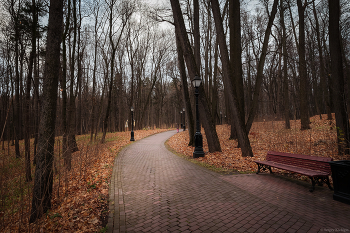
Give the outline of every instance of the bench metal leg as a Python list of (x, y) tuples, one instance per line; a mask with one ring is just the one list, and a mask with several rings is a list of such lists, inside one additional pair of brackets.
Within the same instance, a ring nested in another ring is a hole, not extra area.
[(315, 178), (314, 177), (310, 177), (312, 184), (312, 186), (310, 190), (308, 191), (313, 192), (315, 189)]
[(271, 169), (271, 166), (269, 166), (261, 164), (257, 164), (258, 166), (258, 171), (255, 173), (258, 174), (260, 173), (260, 169), (264, 171), (266, 171), (268, 168), (271, 174), (273, 174), (273, 173)]
[(329, 179), (329, 177), (310, 177), (310, 178), (312, 182), (312, 189), (311, 187), (310, 192), (313, 192), (315, 190), (315, 186), (316, 182), (319, 186), (322, 186), (324, 182), (325, 183), (326, 183), (329, 189), (332, 190), (333, 190), (333, 189), (330, 184)]
[(327, 177), (325, 182), (326, 182), (327, 185), (330, 190), (334, 190), (333, 189), (330, 184), (329, 179), (329, 177)]
[(261, 166), (260, 168), (260, 164), (256, 164), (258, 165), (258, 169), (256, 173), (257, 174), (259, 174)]

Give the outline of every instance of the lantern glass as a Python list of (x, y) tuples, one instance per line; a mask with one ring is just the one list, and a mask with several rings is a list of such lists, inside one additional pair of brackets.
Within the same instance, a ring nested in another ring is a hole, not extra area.
[(198, 88), (201, 84), (202, 81), (199, 76), (195, 76), (195, 77), (192, 81), (192, 83), (193, 87)]

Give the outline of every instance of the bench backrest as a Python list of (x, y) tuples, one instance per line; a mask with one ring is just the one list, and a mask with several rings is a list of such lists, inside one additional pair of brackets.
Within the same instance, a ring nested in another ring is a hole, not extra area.
[(287, 153), (271, 151), (268, 151), (266, 158), (267, 161), (271, 161), (289, 165), (315, 170), (324, 172), (331, 173), (331, 169), (329, 164), (328, 162), (334, 160), (331, 158), (325, 157), (321, 157), (305, 155)]

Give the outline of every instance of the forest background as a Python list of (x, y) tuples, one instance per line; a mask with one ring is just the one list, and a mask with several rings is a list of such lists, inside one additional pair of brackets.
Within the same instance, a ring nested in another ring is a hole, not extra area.
[[(13, 208), (16, 201), (32, 195), (31, 213), (26, 216), (22, 214), (23, 222), (33, 222), (52, 207), (52, 185), (58, 176), (66, 176), (65, 185), (72, 174), (75, 152), (83, 153), (85, 147), (108, 143), (108, 133), (130, 131), (133, 122), (136, 131), (160, 128), (175, 128), (185, 124), (189, 132), (188, 145), (193, 145), (194, 125), (194, 91), (189, 80), (199, 75), (204, 83), (200, 88), (200, 117), (206, 136), (209, 152), (222, 151), (215, 125), (226, 124), (230, 131), (229, 139), (237, 139), (243, 157), (254, 156), (248, 136), (254, 122), (283, 121), (286, 129), (291, 129), (290, 120), (300, 120), (300, 131), (311, 129), (310, 117), (316, 115), (331, 122), (335, 116), (335, 124), (330, 126), (339, 155), (349, 154), (349, 133), (348, 108), (350, 100), (350, 72), (349, 55), (350, 29), (349, 4), (346, 0), (336, 1), (317, 0), (313, 1), (291, 0), (258, 1), (238, 0), (216, 1), (195, 0), (152, 2), (133, 0), (111, 0), (99, 1), (77, 0), (56, 1), (32, 0), (1, 0), (0, 68), (1, 184), (1, 201), (0, 218), (10, 219), (19, 212)], [(58, 20), (52, 22), (50, 35), (50, 20), (55, 16)], [(84, 144), (79, 144), (77, 137), (84, 138)], [(134, 109), (132, 121), (130, 108)]]

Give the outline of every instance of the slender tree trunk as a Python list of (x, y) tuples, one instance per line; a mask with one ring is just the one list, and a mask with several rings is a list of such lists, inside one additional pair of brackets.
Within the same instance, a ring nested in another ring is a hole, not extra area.
[(319, 54), (319, 59), (320, 67), (319, 72), (320, 70), (320, 76), (321, 96), (321, 103), (323, 103), (326, 105), (322, 108), (327, 110), (325, 111), (330, 111), (330, 105), (328, 92), (327, 85), (327, 79), (325, 69), (324, 59), (322, 46), (320, 34), (320, 30), (318, 18), (315, 5), (315, 3), (313, 0), (313, 11), (315, 20), (316, 32), (317, 38), (316, 36), (317, 42), (317, 46)]
[(30, 95), (32, 76), (33, 71), (34, 59), (36, 51), (36, 26), (37, 22), (36, 15), (36, 7), (35, 0), (32, 0), (32, 15), (33, 19), (32, 26), (32, 36), (31, 40), (32, 46), (32, 50), (30, 54), (28, 69), (28, 72), (26, 88), (26, 94), (25, 123), (25, 160), (26, 176), (26, 180), (27, 182), (32, 180), (31, 174), (30, 155), (30, 122)]
[(341, 50), (341, 41), (340, 24), (339, 26), (340, 18), (340, 5), (339, 0), (329, 0), (329, 40), (331, 60), (332, 79), (333, 101), (335, 113), (337, 131), (338, 147), (338, 154), (349, 154), (350, 144), (350, 136), (349, 123), (346, 104), (346, 100), (343, 69), (343, 64)]
[[(37, 56), (34, 56), (34, 109), (35, 127), (34, 146), (33, 144), (34, 150), (34, 156), (33, 163), (35, 166), (36, 162), (37, 149), (38, 137), (38, 132), (40, 117), (39, 110), (40, 112), (39, 101), (39, 68), (38, 70), (39, 62), (39, 56), (35, 55)], [(39, 38), (37, 38), (37, 44), (39, 44)], [(38, 54), (39, 54), (38, 50), (37, 53)]]
[(95, 94), (96, 90), (96, 79), (97, 61), (97, 56), (98, 38), (98, 21), (99, 9), (97, 6), (97, 11), (96, 15), (94, 29), (95, 35), (94, 55), (94, 59), (93, 78), (92, 96), (92, 100), (91, 102), (92, 106), (91, 119), (91, 130), (90, 141), (94, 140), (93, 139), (93, 136), (95, 124), (95, 108), (96, 98)]
[[(217, 115), (218, 103), (218, 83), (217, 79), (218, 69), (218, 44), (217, 39), (215, 43), (214, 56), (214, 67), (213, 80), (212, 97), (212, 113), (214, 116)], [(219, 117), (219, 121), (220, 125), (222, 123)], [(217, 119), (215, 116), (214, 119)]]
[(283, 104), (284, 114), (285, 126), (286, 130), (291, 128), (290, 123), (290, 114), (289, 95), (288, 83), (287, 62), (287, 58), (288, 58), (286, 42), (286, 30), (284, 20), (284, 12), (285, 10), (283, 6), (283, 0), (280, 0), (280, 21), (282, 29), (282, 46), (283, 66)]
[(194, 11), (193, 14), (193, 25), (194, 29), (193, 33), (194, 37), (194, 51), (195, 61), (198, 69), (200, 70), (201, 65), (200, 52), (200, 40), (199, 21), (199, 5), (198, 0), (193, 0)]
[(67, 117), (67, 64), (66, 43), (66, 39), (69, 28), (70, 21), (71, 7), (71, 2), (72, 1), (68, 0), (68, 11), (66, 17), (65, 28), (62, 39), (62, 69), (63, 67), (62, 74), (61, 86), (62, 92), (62, 126), (63, 130), (62, 145), (62, 151), (64, 162), (65, 165), (69, 163), (68, 160), (69, 160), (71, 151), (67, 148), (69, 148), (68, 143), (68, 134), (69, 136)]
[(19, 18), (19, 5), (17, 12), (14, 8), (15, 4), (13, 0), (11, 2), (11, 12), (12, 16), (15, 26), (14, 31), (15, 29), (15, 39), (14, 37), (15, 43), (15, 96), (15, 104), (13, 105), (14, 109), (13, 119), (14, 121), (13, 127), (14, 126), (15, 148), (16, 159), (21, 157), (19, 148), (20, 126), (20, 121), (21, 123), (20, 116), (21, 116), (20, 111), (20, 81), (19, 60), (19, 46), (20, 40), (19, 23), (20, 25)]
[(186, 72), (185, 67), (185, 63), (184, 61), (182, 48), (180, 44), (180, 39), (177, 32), (176, 34), (175, 32), (177, 46), (179, 70), (180, 70), (181, 82), (182, 90), (184, 101), (186, 107), (186, 111), (188, 120), (189, 142), (188, 145), (190, 146), (194, 146), (194, 141), (195, 129), (194, 118), (192, 112), (191, 104), (188, 87)]
[(51, 0), (50, 2), (47, 40), (46, 57), (44, 74), (43, 93), (43, 106), (41, 112), (41, 120), (39, 130), (38, 151), (33, 192), (31, 215), (29, 221), (32, 223), (39, 218), (51, 208), (52, 187), (53, 181), (53, 162), (54, 152), (55, 132), (57, 95), (60, 61), (60, 44), (62, 39), (63, 7), (63, 0)]
[(69, 152), (67, 159), (67, 169), (70, 170), (71, 168), (71, 161), (72, 157), (71, 153), (75, 152), (79, 150), (77, 146), (75, 135), (76, 133), (76, 107), (75, 102), (77, 94), (77, 87), (75, 92), (74, 90), (75, 70), (76, 55), (78, 53), (76, 52), (77, 38), (78, 26), (77, 22), (76, 1), (77, 0), (72, 0), (73, 8), (73, 43), (71, 52), (70, 63), (70, 91), (69, 89), (70, 94), (68, 112), (68, 118), (67, 122), (68, 132), (68, 139), (67, 137), (68, 147)]
[(301, 0), (297, 0), (298, 9), (299, 17), (299, 48), (298, 52), (299, 56), (299, 68), (300, 90), (300, 108), (301, 126), (301, 130), (311, 129), (310, 128), (310, 123), (308, 111), (308, 103), (307, 90), (308, 86), (307, 73), (305, 55), (305, 28), (304, 30), (305, 24), (305, 18), (304, 14), (306, 6), (302, 4)]
[[(240, 11), (240, 0), (229, 0), (229, 16), (230, 38), (230, 64), (233, 72), (232, 79), (233, 88), (234, 94), (237, 100), (239, 115), (242, 122), (245, 122), (244, 94), (242, 71), (241, 48), (241, 34)], [(237, 139), (236, 128), (234, 122), (231, 122), (231, 134), (230, 139)]]

